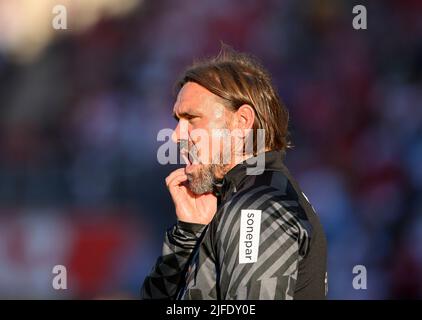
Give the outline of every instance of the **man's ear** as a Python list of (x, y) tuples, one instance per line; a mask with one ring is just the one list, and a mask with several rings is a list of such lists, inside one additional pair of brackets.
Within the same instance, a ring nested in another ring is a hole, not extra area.
[(255, 112), (253, 108), (249, 105), (247, 104), (243, 104), (245, 105), (240, 106), (236, 112), (237, 122), (239, 130), (240, 129), (252, 129), (254, 124), (255, 118)]

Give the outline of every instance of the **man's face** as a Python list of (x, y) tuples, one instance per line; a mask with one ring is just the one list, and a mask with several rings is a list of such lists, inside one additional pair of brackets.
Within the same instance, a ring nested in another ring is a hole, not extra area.
[(188, 82), (183, 86), (178, 95), (173, 110), (173, 114), (178, 121), (178, 124), (173, 135), (173, 140), (181, 145), (182, 155), (185, 148), (189, 149), (190, 155), (185, 154), (184, 158), (187, 163), (185, 170), (188, 177), (189, 185), (190, 190), (196, 194), (200, 194), (211, 192), (216, 179), (220, 179), (224, 176), (225, 166), (222, 159), (231, 159), (231, 148), (224, 142), (227, 136), (221, 133), (222, 131), (217, 129), (230, 129), (233, 121), (233, 112), (229, 111), (222, 103), (220, 98), (198, 84), (192, 82)]

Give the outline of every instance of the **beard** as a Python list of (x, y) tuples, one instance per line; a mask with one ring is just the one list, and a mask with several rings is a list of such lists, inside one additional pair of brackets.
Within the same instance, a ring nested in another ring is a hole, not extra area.
[[(221, 162), (216, 164), (215, 163), (207, 164), (198, 164), (195, 170), (187, 174), (188, 180), (189, 188), (194, 194), (199, 195), (212, 192), (215, 184), (221, 182), (224, 176), (228, 169), (228, 163)], [(226, 159), (230, 159), (230, 149), (224, 149), (223, 152), (223, 157), (219, 160)]]
[[(206, 164), (202, 163), (196, 164), (197, 167), (191, 172), (187, 174), (188, 180), (188, 184), (189, 188), (194, 194), (199, 195), (212, 192), (216, 183), (221, 182), (222, 179), (227, 170), (228, 163), (223, 162), (231, 159), (231, 148), (223, 148), (221, 152), (217, 156), (212, 158), (213, 160), (210, 164)], [(193, 150), (193, 153), (197, 155), (197, 150), (195, 145), (190, 146), (190, 150)], [(197, 157), (194, 158), (198, 159)]]
[(198, 168), (193, 172), (187, 175), (188, 178), (189, 188), (193, 193), (199, 195), (212, 192), (215, 183), (219, 180), (216, 173), (220, 171), (222, 166), (217, 164), (209, 164), (205, 165), (201, 163)]

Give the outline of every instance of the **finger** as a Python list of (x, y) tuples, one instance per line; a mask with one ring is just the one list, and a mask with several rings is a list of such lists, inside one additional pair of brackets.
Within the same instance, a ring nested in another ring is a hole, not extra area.
[(184, 174), (182, 174), (172, 177), (173, 178), (169, 180), (167, 185), (169, 188), (171, 187), (180, 185), (183, 182), (187, 181), (188, 178), (186, 174), (182, 173)]
[(183, 174), (185, 174), (185, 172), (184, 168), (180, 168), (174, 171), (165, 179), (166, 183), (167, 186), (171, 180), (175, 177), (179, 176)]
[(179, 174), (175, 174), (170, 176), (166, 178), (166, 183), (167, 187), (172, 184), (172, 181), (177, 178), (186, 176), (186, 174), (184, 173), (177, 173)]
[(172, 192), (172, 195), (174, 191), (177, 190), (177, 191), (180, 190), (181, 187), (186, 187), (186, 184), (187, 178), (183, 177), (178, 177), (180, 178), (175, 178), (167, 187), (171, 194)]

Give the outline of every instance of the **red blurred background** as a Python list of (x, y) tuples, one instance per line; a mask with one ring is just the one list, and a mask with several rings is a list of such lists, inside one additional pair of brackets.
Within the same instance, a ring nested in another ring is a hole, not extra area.
[[(164, 231), (175, 219), (172, 204), (163, 180), (177, 166), (160, 166), (156, 158), (158, 130), (176, 126), (171, 114), (174, 98), (172, 91), (177, 76), (193, 59), (216, 54), (221, 40), (238, 50), (255, 54), (268, 69), (291, 114), (291, 131), (294, 148), (287, 153), (286, 164), (297, 178), (322, 220), (329, 242), (329, 299), (422, 298), (422, 164), (422, 1), (394, 1), (267, 0), (255, 1), (95, 0), (91, 1), (21, 0), (0, 0), (0, 298), (137, 298), (142, 281), (160, 252)], [(68, 290), (52, 289), (52, 267), (57, 264), (67, 266)], [(357, 4), (365, 4), (368, 16), (368, 30), (354, 30), (352, 7)], [(60, 3), (67, 8), (67, 30), (54, 30), (51, 25), (53, 7)], [(352, 266), (365, 264), (368, 274), (368, 290), (354, 290)]]

